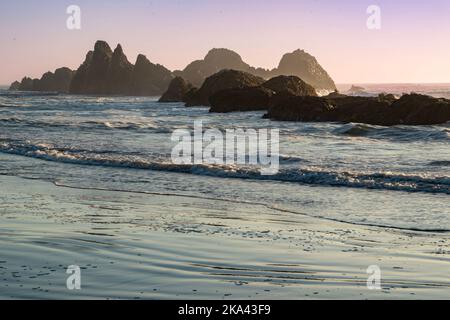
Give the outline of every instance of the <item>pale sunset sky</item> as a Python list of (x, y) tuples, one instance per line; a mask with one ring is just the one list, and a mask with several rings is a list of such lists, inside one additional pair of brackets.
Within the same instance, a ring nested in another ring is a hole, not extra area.
[[(98, 39), (107, 41), (112, 48), (121, 43), (130, 62), (134, 63), (138, 53), (144, 53), (152, 62), (162, 64), (172, 70), (184, 68), (191, 61), (202, 58), (212, 47), (224, 47), (237, 51), (246, 62), (256, 67), (275, 68), (283, 54), (301, 48), (314, 55), (337, 83), (405, 83), (450, 82), (450, 0), (397, 0), (247, 0), (228, 0), (224, 1), (206, 0), (74, 0), (0, 1), (0, 84), (6, 85), (25, 76), (40, 77), (44, 72), (64, 66), (76, 69), (84, 59), (86, 53)], [(66, 26), (66, 8), (70, 5), (78, 5), (81, 9), (81, 30), (68, 30)], [(366, 11), (370, 5), (378, 5), (381, 9), (381, 30), (369, 30), (365, 24), (369, 16)]]

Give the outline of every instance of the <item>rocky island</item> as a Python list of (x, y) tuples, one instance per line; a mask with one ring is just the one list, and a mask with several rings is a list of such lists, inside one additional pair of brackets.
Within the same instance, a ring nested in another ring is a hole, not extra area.
[(337, 91), (325, 96), (320, 97), (314, 88), (298, 77), (294, 76), (278, 76), (268, 80), (258, 77), (246, 72), (234, 70), (222, 70), (206, 79), (201, 87), (197, 89), (181, 78), (172, 81), (170, 88), (166, 95), (171, 96), (173, 101), (183, 102), (188, 106), (210, 106), (210, 112), (218, 112), (223, 113), (241, 111), (252, 111), (267, 110), (266, 118), (279, 121), (328, 122), (351, 122), (385, 126), (400, 125), (429, 125), (445, 123), (450, 120), (450, 100), (417, 94), (406, 94), (398, 99), (393, 94), (381, 94), (376, 97), (358, 96), (352, 96), (341, 94)]
[(218, 72), (224, 69), (231, 69), (244, 72), (266, 79), (266, 80), (280, 75), (293, 75), (298, 77), (318, 90), (323, 91), (332, 91), (336, 90), (335, 83), (322, 66), (318, 63), (317, 59), (303, 50), (299, 49), (287, 54), (283, 55), (277, 67), (271, 70), (253, 67), (242, 60), (241, 56), (232, 50), (224, 49), (213, 49), (208, 52), (204, 59), (195, 61), (190, 64), (182, 71), (174, 71), (177, 75), (182, 77), (195, 86), (200, 87), (205, 79)]
[[(161, 96), (168, 88), (171, 81), (177, 77), (183, 78), (185, 82), (194, 87), (201, 87), (207, 78), (223, 70), (232, 70), (241, 71), (266, 80), (279, 75), (296, 75), (318, 90), (334, 91), (336, 87), (333, 81), (326, 71), (322, 68), (315, 58), (302, 50), (298, 50), (284, 55), (277, 68), (270, 70), (253, 67), (243, 61), (240, 55), (232, 50), (221, 48), (216, 48), (209, 51), (204, 59), (193, 61), (182, 71), (172, 71), (161, 65), (150, 62), (145, 55), (139, 54), (134, 65), (129, 62), (120, 44), (119, 43), (113, 52), (106, 41), (97, 41), (93, 50), (88, 52), (83, 63), (74, 71), (64, 67), (56, 70), (55, 73), (48, 72), (39, 79), (23, 78), (21, 82), (16, 81), (11, 84), (10, 90), (31, 91), (52, 91), (76, 94), (126, 95), (149, 96)], [(174, 83), (174, 87), (180, 84)]]
[[(302, 50), (296, 50), (283, 56), (277, 67), (271, 70), (253, 67), (243, 61), (240, 55), (230, 49), (211, 49), (204, 59), (193, 61), (182, 71), (171, 71), (161, 65), (150, 62), (145, 55), (139, 54), (134, 65), (129, 62), (120, 44), (113, 51), (105, 41), (97, 41), (93, 50), (88, 52), (83, 63), (74, 71), (65, 67), (46, 73), (39, 79), (24, 78), (11, 84), (10, 90), (31, 91), (45, 91), (78, 94), (119, 95), (142, 96), (161, 96), (159, 102), (181, 102), (188, 106), (209, 106), (211, 112), (255, 111), (260, 110), (267, 111), (266, 118), (281, 121), (323, 121), (354, 122), (388, 126), (401, 124), (406, 125), (428, 125), (445, 123), (450, 120), (450, 100), (440, 99), (418, 94), (406, 94), (398, 99), (391, 95), (367, 96), (357, 96), (365, 88), (352, 86), (347, 96), (338, 92), (332, 79), (314, 57)], [(325, 96), (319, 96), (325, 92), (335, 91)]]

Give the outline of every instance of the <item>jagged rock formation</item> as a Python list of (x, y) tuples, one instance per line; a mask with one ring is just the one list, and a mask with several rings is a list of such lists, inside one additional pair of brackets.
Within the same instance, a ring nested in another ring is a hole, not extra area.
[(80, 94), (84, 92), (86, 89), (86, 85), (89, 69), (89, 65), (90, 67), (93, 57), (93, 51), (89, 51), (86, 55), (84, 62), (82, 63), (75, 73), (72, 80), (69, 92), (75, 94)]
[(103, 41), (97, 41), (95, 45), (94, 51), (88, 69), (87, 75), (84, 83), (85, 87), (82, 89), (82, 93), (89, 94), (102, 94), (107, 93), (108, 72), (111, 62), (113, 52), (107, 43)]
[(64, 67), (62, 68), (56, 69), (54, 73), (50, 72), (45, 73), (40, 79), (32, 79), (28, 77), (24, 77), (20, 83), (16, 81), (10, 85), (10, 90), (31, 91), (39, 91), (56, 92), (65, 93), (69, 92), (70, 85), (73, 75), (73, 71), (68, 68)]
[(161, 95), (167, 88), (173, 77), (172, 73), (167, 69), (161, 65), (151, 63), (145, 56), (140, 54), (137, 58), (135, 66), (134, 66), (131, 78), (131, 84), (130, 93), (131, 95), (148, 96), (153, 96)]
[(316, 58), (302, 50), (296, 50), (291, 53), (288, 53), (283, 56), (277, 68), (271, 71), (272, 76), (281, 75), (295, 75), (318, 90), (337, 90), (334, 82), (328, 74), (317, 61)]
[(178, 76), (171, 81), (167, 90), (162, 96), (159, 100), (159, 102), (186, 102), (187, 97), (189, 93), (196, 89), (192, 86), (193, 85), (182, 78)]
[(286, 94), (278, 95), (273, 101), (265, 117), (273, 120), (284, 121), (331, 122), (348, 122), (387, 126), (398, 125), (426, 125), (441, 124), (450, 121), (450, 100), (434, 98), (429, 96), (414, 94), (409, 94), (403, 95), (400, 99), (396, 99), (391, 95), (386, 95), (382, 94), (377, 97), (357, 97), (349, 96), (332, 98), (318, 97), (302, 97)]
[(97, 41), (95, 44), (94, 51), (87, 54), (84, 62), (77, 70), (72, 83), (70, 92), (78, 94), (102, 94), (111, 93), (108, 87), (108, 75), (112, 59), (113, 53), (111, 49), (107, 43), (103, 41)]
[(40, 91), (51, 91), (65, 93), (69, 92), (70, 86), (74, 73), (71, 69), (65, 67), (61, 67), (63, 68), (56, 69), (54, 73), (49, 72), (43, 75), (38, 84), (33, 90)]
[(11, 90), (43, 91), (48, 91), (69, 92), (75, 94), (134, 95), (144, 96), (161, 95), (167, 88), (170, 82), (174, 78), (172, 72), (160, 65), (151, 63), (144, 55), (139, 55), (135, 65), (131, 64), (124, 53), (121, 45), (119, 43), (113, 52), (108, 44), (104, 41), (97, 41), (93, 51), (88, 52), (84, 61), (76, 71), (74, 72), (67, 68), (56, 69), (55, 74), (49, 72), (43, 75), (41, 79), (32, 79), (25, 77), (20, 84), (15, 83), (11, 86)]
[(268, 70), (260, 68), (255, 68), (244, 62), (240, 56), (233, 51), (226, 49), (211, 49), (203, 60), (197, 60), (188, 65), (183, 71), (176, 71), (175, 73), (192, 83), (196, 86), (200, 86), (206, 78), (219, 71), (225, 69), (231, 69), (246, 72), (267, 79), (281, 75), (292, 75), (300, 77), (302, 80), (311, 85), (316, 89), (323, 90), (334, 91), (336, 87), (333, 81), (326, 71), (322, 68), (315, 58), (302, 50), (298, 50), (284, 55), (281, 60), (278, 67), (272, 70)]
[(209, 51), (203, 60), (197, 60), (192, 62), (182, 71), (175, 73), (182, 77), (197, 87), (200, 87), (205, 79), (218, 72), (225, 69), (231, 69), (240, 71), (251, 72), (251, 67), (243, 61), (239, 54), (231, 50), (222, 48), (216, 48)]
[(107, 93), (112, 94), (116, 94), (125, 95), (129, 93), (131, 80), (132, 78), (133, 66), (128, 60), (120, 44), (118, 44), (112, 55), (109, 65), (106, 77), (106, 89)]
[(201, 87), (192, 94), (186, 102), (186, 106), (209, 106), (210, 104), (209, 97), (218, 92), (227, 89), (234, 89), (239, 88), (254, 87), (262, 85), (265, 81), (264, 79), (242, 71), (232, 70), (222, 70), (206, 79)]
[[(28, 77), (24, 77), (21, 82), (21, 84), (19, 88), (20, 91), (33, 91), (34, 89), (34, 80)], [(36, 78), (35, 80), (37, 80)]]
[(75, 75), (72, 83), (70, 92), (78, 94), (104, 94), (135, 95), (142, 96), (161, 95), (167, 87), (173, 77), (171, 72), (162, 66), (151, 63), (144, 55), (138, 55), (136, 62), (134, 66), (129, 62), (120, 44), (116, 48), (113, 53), (107, 43), (103, 41), (97, 41), (93, 52), (88, 53), (84, 62), (78, 69)]
[[(326, 72), (317, 62), (315, 58), (303, 51), (298, 50), (284, 56), (276, 69), (270, 70), (255, 68), (244, 62), (238, 54), (228, 49), (211, 49), (203, 60), (198, 60), (191, 63), (182, 71), (171, 72), (162, 65), (152, 63), (143, 55), (139, 55), (134, 66), (129, 62), (120, 44), (115, 48), (114, 53), (105, 41), (97, 41), (93, 51), (88, 52), (84, 61), (75, 72), (70, 73), (70, 78), (68, 86), (69, 74), (66, 70), (59, 75), (47, 73), (40, 79), (32, 79), (25, 77), (20, 84), (11, 85), (11, 90), (46, 90), (55, 89), (61, 92), (69, 92), (75, 94), (101, 94), (108, 95), (112, 94), (127, 95), (160, 95), (164, 92), (175, 75), (180, 76), (197, 87), (201, 87), (205, 79), (222, 70), (231, 69), (248, 73), (261, 78), (268, 79), (275, 76), (284, 75), (289, 76), (293, 75), (298, 76), (304, 81), (317, 89), (335, 90), (335, 85)], [(56, 85), (52, 78), (62, 80), (61, 85)]]
[(17, 81), (15, 81), (10, 85), (9, 90), (14, 91), (16, 91), (20, 89), (20, 87), (21, 83)]
[(259, 87), (234, 88), (220, 91), (212, 95), (209, 99), (211, 106), (210, 112), (252, 111), (261, 110), (267, 110), (272, 102), (273, 98), (278, 94), (288, 94), (296, 96), (317, 96), (315, 89), (296, 76), (277, 76), (265, 82)]

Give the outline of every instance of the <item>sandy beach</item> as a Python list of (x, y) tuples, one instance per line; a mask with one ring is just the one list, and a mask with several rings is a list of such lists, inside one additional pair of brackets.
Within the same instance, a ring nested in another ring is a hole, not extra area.
[[(58, 186), (50, 182), (6, 176), (0, 176), (0, 196), (2, 205), (0, 209), (0, 298), (55, 299), (322, 299), (328, 298), (369, 299), (413, 299), (450, 298), (450, 282), (448, 278), (450, 236), (445, 233), (403, 231), (389, 228), (366, 227), (314, 218), (268, 208), (264, 206), (180, 196), (81, 189)], [(69, 265), (78, 265), (81, 269), (81, 290), (68, 290), (66, 286), (66, 270)], [(366, 269), (371, 265), (378, 265), (382, 271), (381, 290), (368, 290)]]

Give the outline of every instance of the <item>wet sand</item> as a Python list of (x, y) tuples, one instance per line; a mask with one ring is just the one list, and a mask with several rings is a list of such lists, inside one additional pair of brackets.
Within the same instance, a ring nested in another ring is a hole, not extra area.
[[(446, 233), (421, 232), (355, 225), (314, 218), (250, 203), (244, 203), (170, 195), (82, 189), (58, 186), (51, 182), (4, 176), (0, 176), (0, 298), (55, 299), (332, 299), (450, 299), (450, 235)], [(66, 286), (66, 270), (69, 265), (78, 265), (81, 269), (81, 290), (68, 290)], [(382, 269), (381, 290), (368, 290), (366, 283), (368, 276), (366, 272), (369, 265), (377, 265)]]

